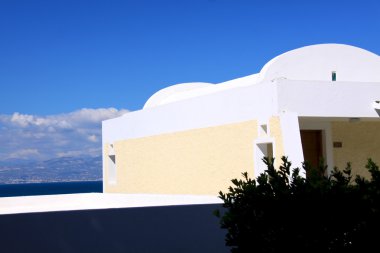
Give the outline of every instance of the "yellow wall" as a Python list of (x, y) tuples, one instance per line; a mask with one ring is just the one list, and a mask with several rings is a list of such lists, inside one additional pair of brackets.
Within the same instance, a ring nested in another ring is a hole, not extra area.
[[(253, 176), (254, 163), (253, 156), (253, 144), (258, 134), (256, 120), (239, 123), (199, 129), (115, 142), (114, 146), (117, 168), (117, 185), (108, 185), (105, 172), (105, 192), (149, 193), (166, 194), (204, 194), (217, 195), (220, 190), (225, 191), (231, 183), (231, 179), (240, 178), (242, 172), (247, 171)], [(275, 155), (283, 155), (282, 141), (279, 120), (277, 117), (270, 120), (271, 136), (280, 140), (275, 145)], [(106, 156), (108, 151), (106, 147), (104, 151)], [(108, 163), (105, 163), (106, 173)]]
[[(107, 144), (103, 146), (103, 170), (104, 168), (103, 177), (103, 184), (104, 186), (108, 184), (108, 161), (109, 145), (107, 142)], [(105, 191), (105, 190), (106, 189), (102, 190)]]
[(332, 122), (332, 136), (333, 142), (342, 142), (342, 148), (333, 148), (334, 161), (336, 166), (341, 170), (345, 167), (347, 162), (351, 162), (354, 174), (359, 174), (363, 176), (367, 176), (369, 175), (365, 167), (368, 158), (372, 158), (379, 166), (380, 162), (380, 122), (355, 122), (351, 123), (347, 122)]
[(280, 118), (278, 117), (272, 117), (269, 121), (270, 131), (270, 135), (275, 141), (274, 153), (275, 161), (274, 166), (275, 164), (275, 168), (279, 168), (279, 167), (281, 163), (281, 157), (287, 154), (284, 154), (283, 140), (282, 136), (282, 132), (280, 122)]

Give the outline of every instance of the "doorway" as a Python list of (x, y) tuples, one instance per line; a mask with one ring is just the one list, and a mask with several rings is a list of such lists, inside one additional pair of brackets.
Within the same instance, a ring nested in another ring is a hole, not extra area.
[(312, 167), (316, 168), (319, 164), (320, 159), (323, 158), (323, 149), (322, 134), (322, 130), (301, 130), (301, 139), (304, 158), (304, 160), (309, 162)]

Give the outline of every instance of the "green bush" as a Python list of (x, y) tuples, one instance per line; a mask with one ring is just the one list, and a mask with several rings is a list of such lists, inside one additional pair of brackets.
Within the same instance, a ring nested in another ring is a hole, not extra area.
[(327, 167), (322, 162), (318, 168), (314, 168), (304, 163), (303, 168), (307, 173), (307, 178), (302, 177), (298, 168), (292, 169), (291, 164), (286, 157), (282, 157), (282, 165), (276, 170), (274, 166), (274, 159), (263, 158), (268, 168), (256, 180), (249, 178), (247, 173), (243, 173), (243, 179), (232, 179), (233, 186), (229, 188), (227, 193), (220, 192), (219, 196), (224, 202), (222, 211), (217, 210), (216, 214), (220, 219), (221, 227), (227, 230), (226, 239), (226, 245), (231, 247), (231, 252), (357, 252), (366, 250), (377, 245), (380, 229), (379, 209), (380, 205), (380, 174), (379, 167), (369, 158), (366, 168), (370, 171), (371, 178), (367, 179), (357, 176), (353, 178), (350, 163), (342, 172), (335, 168), (329, 176), (324, 176)]

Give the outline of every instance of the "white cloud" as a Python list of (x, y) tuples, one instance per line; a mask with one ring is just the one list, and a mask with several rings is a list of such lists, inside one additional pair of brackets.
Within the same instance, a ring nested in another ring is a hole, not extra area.
[(34, 158), (38, 158), (40, 155), (39, 151), (36, 149), (26, 148), (28, 149), (23, 149), (17, 150), (13, 152), (8, 155), (8, 158), (16, 158), (25, 159)]
[(43, 116), (23, 114), (16, 112), (11, 115), (0, 115), (0, 142), (4, 144), (0, 146), (0, 160), (11, 158), (27, 158), (48, 159), (56, 157), (80, 155), (89, 155), (93, 156), (101, 154), (101, 121), (112, 118), (119, 117), (129, 111), (125, 109), (106, 108), (92, 109), (85, 108), (69, 113)]
[(93, 134), (93, 135), (88, 136), (88, 138), (87, 139), (92, 142), (97, 142), (98, 140), (97, 136)]
[(40, 127), (44, 127), (52, 129), (58, 128), (67, 129), (71, 129), (86, 123), (86, 124), (97, 123), (101, 122), (103, 120), (120, 116), (128, 112), (128, 110), (123, 109), (119, 110), (112, 108), (107, 108), (91, 109), (85, 108), (80, 110), (69, 113), (53, 115), (43, 116), (30, 115), (26, 114), (21, 114), (17, 112), (10, 116), (4, 115), (0, 118), (0, 122), (2, 121), (6, 123), (11, 122), (15, 126), (23, 127), (24, 128), (32, 126)]
[(31, 115), (23, 115), (16, 112), (16, 113), (13, 114), (10, 119), (11, 122), (17, 124), (22, 127), (27, 127), (30, 123), (34, 121), (34, 117)]

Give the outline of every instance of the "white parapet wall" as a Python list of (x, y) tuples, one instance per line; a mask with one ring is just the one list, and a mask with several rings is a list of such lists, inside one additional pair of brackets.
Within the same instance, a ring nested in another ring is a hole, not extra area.
[[(272, 99), (275, 89), (274, 83), (264, 83), (255, 86), (241, 87), (229, 90), (224, 90), (220, 92), (192, 98), (138, 111), (129, 113), (117, 118), (103, 121), (102, 130), (103, 144), (108, 143), (112, 143), (117, 140), (124, 140), (175, 132), (183, 131), (191, 129), (203, 128), (240, 122), (256, 119), (267, 118), (272, 115), (276, 109), (276, 101)], [(253, 98), (252, 94), (256, 94)]]
[(164, 206), (187, 205), (210, 204), (221, 204), (222, 202), (218, 197), (214, 196), (190, 195), (170, 195), (148, 194), (118, 194), (96, 193), (80, 193), (76, 194), (45, 195), (29, 196), (7, 197), (0, 198), (0, 214), (12, 214), (21, 213), (44, 212), (78, 210), (104, 209), (117, 208), (126, 208), (145, 207)]
[(369, 118), (379, 118), (379, 114), (373, 106), (374, 101), (380, 100), (380, 83), (339, 82), (305, 81), (295, 81), (283, 80), (277, 83), (278, 95), (278, 111), (294, 111), (301, 117), (317, 117), (344, 118), (358, 117)]

